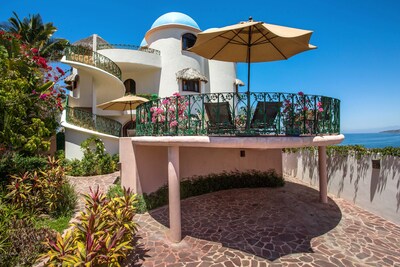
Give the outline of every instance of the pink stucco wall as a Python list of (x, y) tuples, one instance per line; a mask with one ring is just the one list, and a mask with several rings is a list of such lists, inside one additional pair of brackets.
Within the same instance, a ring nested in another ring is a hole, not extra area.
[[(193, 147), (179, 147), (180, 158), (180, 178), (188, 178), (197, 175), (204, 175), (212, 173), (220, 173), (224, 171), (233, 171), (237, 170), (242, 171), (254, 169), (264, 171), (271, 169), (275, 169), (278, 173), (282, 174), (282, 154), (281, 149), (251, 149), (229, 148)], [(132, 188), (135, 192), (140, 193), (144, 192), (148, 193), (156, 190), (163, 185), (167, 183), (168, 175), (167, 171), (168, 161), (168, 146), (163, 146), (135, 145), (130, 138), (121, 138), (120, 143), (121, 178), (123, 186)], [(241, 150), (245, 151), (245, 157), (241, 157)]]

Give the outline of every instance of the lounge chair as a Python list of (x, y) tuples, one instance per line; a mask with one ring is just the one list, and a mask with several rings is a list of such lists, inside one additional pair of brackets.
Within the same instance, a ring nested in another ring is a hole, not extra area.
[(233, 122), (229, 102), (214, 102), (212, 103), (204, 103), (208, 119), (207, 124), (207, 132), (212, 134), (215, 133), (221, 134), (222, 133), (235, 133), (235, 126)]
[(258, 101), (255, 111), (250, 124), (250, 128), (255, 130), (260, 133), (273, 133), (278, 134), (276, 124), (276, 118), (282, 106), (282, 102), (268, 102)]

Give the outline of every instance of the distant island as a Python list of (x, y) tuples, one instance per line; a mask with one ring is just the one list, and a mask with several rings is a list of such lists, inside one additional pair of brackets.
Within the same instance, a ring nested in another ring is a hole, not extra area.
[(400, 129), (396, 129), (398, 130), (389, 130), (378, 132), (381, 133), (400, 133)]

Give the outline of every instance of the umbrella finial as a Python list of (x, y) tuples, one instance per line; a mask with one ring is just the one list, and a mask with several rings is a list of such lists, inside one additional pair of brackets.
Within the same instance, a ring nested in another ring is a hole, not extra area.
[(249, 22), (252, 22), (253, 20), (252, 16), (249, 17)]

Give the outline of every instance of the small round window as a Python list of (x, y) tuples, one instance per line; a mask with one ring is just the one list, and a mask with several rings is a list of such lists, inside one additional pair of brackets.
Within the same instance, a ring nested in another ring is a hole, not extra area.
[(197, 38), (194, 34), (188, 33), (182, 35), (182, 50), (187, 50), (189, 48), (193, 47), (197, 39)]

